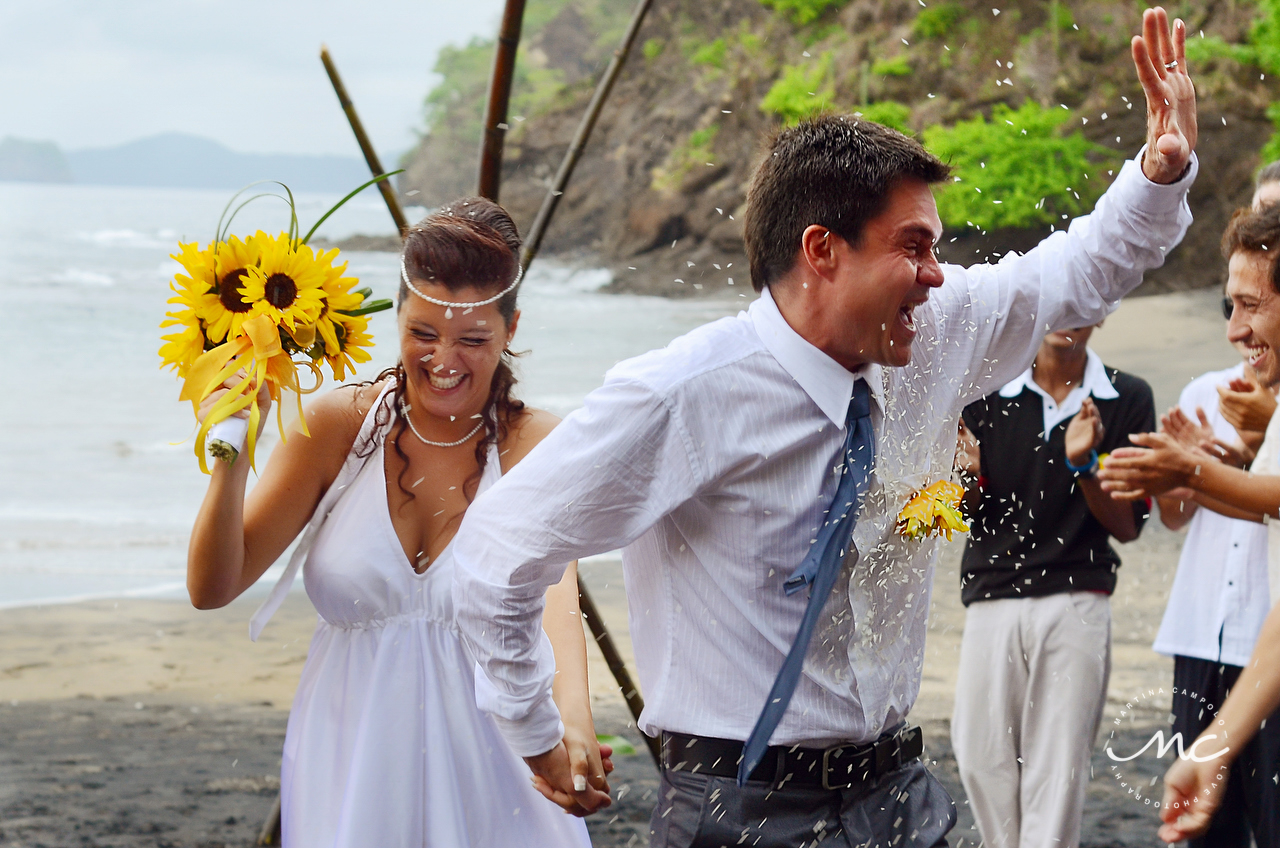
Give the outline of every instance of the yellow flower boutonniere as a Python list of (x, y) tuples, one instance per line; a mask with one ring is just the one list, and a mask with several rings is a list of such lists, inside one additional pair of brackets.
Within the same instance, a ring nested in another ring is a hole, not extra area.
[(969, 528), (958, 509), (965, 492), (963, 487), (950, 481), (940, 480), (923, 489), (911, 498), (897, 516), (897, 532), (905, 537), (917, 540), (931, 536), (943, 534), (950, 540), (953, 532), (967, 532)]

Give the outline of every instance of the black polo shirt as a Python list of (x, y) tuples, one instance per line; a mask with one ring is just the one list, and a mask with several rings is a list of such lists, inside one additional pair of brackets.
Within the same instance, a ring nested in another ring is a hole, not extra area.
[[(1007, 398), (995, 393), (966, 407), (962, 417), (980, 443), (983, 487), (961, 564), (962, 603), (1017, 597), (1035, 597), (1070, 591), (1113, 592), (1120, 559), (1110, 544), (1109, 533), (1093, 515), (1065, 462), (1064, 438), (1070, 417), (1056, 424), (1045, 441), (1043, 397), (1027, 386), (1017, 397)], [(1129, 444), (1128, 434), (1155, 430), (1155, 412), (1151, 387), (1141, 378), (1107, 367), (1106, 373), (1119, 396), (1112, 399), (1093, 398), (1106, 431), (1097, 453), (1101, 454)], [(1140, 530), (1149, 512), (1149, 505), (1140, 501), (1133, 504), (1135, 522)]]

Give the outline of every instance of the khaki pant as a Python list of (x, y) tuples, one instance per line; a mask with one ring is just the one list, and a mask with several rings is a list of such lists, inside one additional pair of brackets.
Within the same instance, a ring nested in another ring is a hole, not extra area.
[(1102, 715), (1110, 669), (1111, 638), (1109, 597), (1095, 592), (1072, 592), (1040, 597), (977, 602), (968, 607), (960, 655), (952, 740), (962, 782), (987, 848), (1074, 848), (1079, 845), (1085, 789), (1090, 777), (1090, 758)]

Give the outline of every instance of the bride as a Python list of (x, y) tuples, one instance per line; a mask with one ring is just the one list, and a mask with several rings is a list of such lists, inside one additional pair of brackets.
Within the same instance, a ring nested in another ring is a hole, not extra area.
[[(252, 492), (244, 497), (249, 468), (243, 453), (232, 466), (217, 462), (189, 543), (188, 588), (196, 608), (223, 607), (251, 586), (303, 530), (304, 586), (320, 616), (288, 723), (282, 766), (282, 836), (285, 847), (363, 848), (367, 846), (584, 846), (590, 844), (581, 819), (564, 815), (540, 791), (578, 816), (608, 803), (609, 748), (597, 744), (587, 694), (585, 641), (578, 609), (575, 567), (548, 593), (544, 625), (558, 668), (552, 693), (564, 720), (564, 740), (581, 792), (571, 797), (532, 783), (528, 769), (507, 746), (492, 718), (476, 708), (474, 664), (458, 640), (451, 598), (452, 539), (469, 504), (554, 428), (556, 418), (514, 400), (509, 344), (516, 330), (519, 236), (507, 212), (490, 201), (471, 197), (428, 217), (406, 233), (398, 305), (400, 362), (371, 383), (339, 388), (316, 401), (306, 412), (310, 439), (296, 432), (276, 449)], [(265, 413), (270, 401), (264, 386), (256, 400)], [(218, 390), (200, 408), (203, 416), (224, 390)]]

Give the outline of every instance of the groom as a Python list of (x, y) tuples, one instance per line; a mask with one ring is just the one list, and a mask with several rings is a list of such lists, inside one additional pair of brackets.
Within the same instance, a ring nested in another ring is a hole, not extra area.
[(959, 411), (1026, 370), (1046, 330), (1096, 324), (1182, 237), (1190, 221), (1185, 195), (1195, 175), (1196, 102), (1183, 57), (1185, 25), (1148, 10), (1132, 50), (1149, 107), (1148, 143), (1139, 162), (1128, 162), (1093, 212), (1022, 256), (968, 269), (938, 265), (933, 251), (942, 231), (930, 186), (946, 179), (950, 170), (913, 140), (873, 123), (840, 116), (817, 119), (777, 134), (752, 180), (744, 229), (753, 282), (762, 295), (745, 313), (706, 325), (655, 351), (617, 365), (598, 389), (522, 462), (471, 506), (457, 536), (454, 596), (460, 630), (482, 669), (476, 694), (513, 748), (566, 801), (592, 811), (608, 802), (602, 779), (567, 759), (552, 691), (553, 661), (540, 627), (544, 593), (572, 559), (622, 547), (631, 632), (646, 703), (640, 729), (663, 740), (663, 779), (651, 825), (653, 846), (794, 845), (835, 837), (835, 844), (942, 845), (956, 815), (950, 798), (921, 762), (920, 732), (904, 722), (919, 689), (935, 542), (909, 540), (895, 533), (895, 518), (912, 493), (951, 473)]

